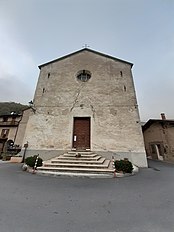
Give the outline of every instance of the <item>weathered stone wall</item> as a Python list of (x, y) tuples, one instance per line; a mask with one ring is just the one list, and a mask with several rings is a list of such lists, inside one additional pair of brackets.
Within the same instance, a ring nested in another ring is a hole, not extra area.
[(174, 126), (170, 126), (169, 124), (168, 128), (166, 137), (167, 135), (168, 139), (168, 154), (166, 155), (166, 159), (174, 161)]
[[(91, 150), (96, 151), (111, 151), (125, 153), (135, 153), (139, 154), (137, 159), (142, 158), (139, 166), (147, 166), (145, 157), (143, 140), (138, 112), (137, 105), (130, 64), (119, 61), (95, 54), (88, 51), (84, 51), (73, 55), (42, 67), (40, 73), (34, 99), (34, 104), (36, 111), (29, 119), (24, 140), (29, 142), (29, 146), (28, 150), (72, 150), (73, 117), (91, 117)], [(92, 75), (90, 80), (86, 82), (77, 81), (76, 75), (79, 70), (89, 70)]]
[(144, 136), (145, 147), (148, 155), (152, 156), (152, 158), (155, 158), (150, 146), (153, 144), (161, 143), (162, 145), (162, 150), (164, 159), (170, 161), (174, 161), (174, 127), (170, 125), (171, 124), (166, 122), (163, 127), (158, 121), (157, 123), (152, 124), (150, 127), (145, 130), (143, 134)]
[(26, 128), (27, 124), (30, 114), (32, 114), (32, 110), (30, 108), (28, 109), (23, 111), (22, 117), (17, 130), (17, 135), (15, 140), (15, 144), (17, 144), (21, 146), (23, 145), (23, 141)]

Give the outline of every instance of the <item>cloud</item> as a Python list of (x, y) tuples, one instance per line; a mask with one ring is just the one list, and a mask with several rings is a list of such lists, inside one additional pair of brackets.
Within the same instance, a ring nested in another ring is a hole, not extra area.
[(34, 91), (34, 79), (38, 77), (35, 72), (37, 71), (35, 63), (31, 55), (19, 41), (15, 38), (13, 36), (7, 29), (0, 24), (0, 35), (1, 33), (0, 42), (0, 80), (1, 86), (0, 97), (0, 101), (16, 101), (24, 103), (30, 101)]
[[(139, 1), (140, 0), (126, 1), (126, 5), (120, 0), (117, 1), (111, 0), (109, 5), (107, 0), (90, 0), (82, 1), (78, 0), (70, 1), (54, 0), (50, 1), (36, 0), (25, 1), (19, 0), (0, 0), (0, 9), (0, 81), (3, 85), (3, 92), (0, 93), (0, 99), (7, 99), (15, 98), (21, 101), (29, 95), (33, 96), (38, 73), (37, 65), (61, 56), (75, 50), (85, 43), (89, 44), (91, 48), (134, 63), (134, 78), (142, 121), (151, 118), (158, 118), (161, 112), (165, 111), (167, 116), (172, 118), (174, 114), (174, 110), (171, 106), (174, 92), (173, 66), (174, 52), (173, 1), (169, 0), (163, 1), (155, 0), (150, 2), (145, 0)], [(13, 83), (13, 90), (10, 91), (10, 84)]]
[(19, 102), (25, 104), (27, 104), (32, 98), (32, 89), (26, 84), (17, 78), (18, 77), (6, 75), (5, 78), (3, 78), (0, 80), (1, 84), (0, 98), (0, 102), (4, 102), (9, 101)]
[(4, 27), (0, 26), (0, 35), (1, 33), (0, 42), (0, 66), (1, 70), (0, 77), (1, 79), (5, 73), (16, 75), (18, 79), (22, 79), (25, 78), (26, 70), (35, 68), (35, 64), (32, 58), (32, 57), (18, 41), (14, 38), (13, 37)]

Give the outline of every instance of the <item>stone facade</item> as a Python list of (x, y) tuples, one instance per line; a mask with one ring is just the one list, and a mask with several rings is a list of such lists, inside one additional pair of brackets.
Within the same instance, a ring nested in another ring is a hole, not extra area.
[(150, 119), (143, 127), (143, 132), (147, 156), (149, 156), (155, 159), (170, 161), (174, 161), (174, 120)]
[[(27, 155), (39, 153), (42, 158), (45, 159), (56, 156), (64, 151), (73, 150), (76, 138), (73, 133), (74, 129), (74, 120), (80, 118), (88, 118), (90, 121), (90, 146), (90, 150), (101, 153), (106, 156), (112, 157), (113, 155), (117, 158), (129, 158), (133, 163), (143, 167), (147, 166), (142, 133), (140, 123), (136, 98), (131, 69), (132, 65), (131, 63), (102, 54), (86, 48), (61, 58), (39, 66), (40, 72), (37, 87), (35, 93), (33, 104), (34, 111), (29, 118), (23, 143), (28, 141), (28, 145)], [(88, 81), (80, 81), (77, 77), (81, 69), (90, 73), (91, 77)]]
[(15, 143), (20, 145), (22, 147), (23, 140), (27, 124), (29, 117), (32, 113), (33, 112), (31, 108), (27, 108), (29, 109), (23, 110), (21, 120), (20, 120), (18, 128), (17, 133), (15, 140)]

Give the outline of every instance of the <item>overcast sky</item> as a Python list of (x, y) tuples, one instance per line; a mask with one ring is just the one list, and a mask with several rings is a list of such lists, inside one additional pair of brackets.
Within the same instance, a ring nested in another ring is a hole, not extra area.
[(165, 112), (167, 117), (174, 119), (174, 108), (173, 104), (174, 94), (174, 0), (0, 0), (0, 101), (13, 101), (26, 104), (33, 99), (35, 89), (39, 73), (38, 65), (49, 61), (80, 49), (84, 44), (88, 44), (91, 49), (134, 63), (133, 69), (133, 73), (136, 90), (140, 112), (141, 120), (145, 121), (150, 118), (159, 118), (161, 112)]

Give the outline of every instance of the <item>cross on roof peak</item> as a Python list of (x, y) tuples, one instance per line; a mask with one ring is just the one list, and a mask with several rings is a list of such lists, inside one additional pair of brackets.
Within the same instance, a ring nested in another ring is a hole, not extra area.
[(87, 44), (85, 44), (81, 47), (86, 48), (91, 47)]

